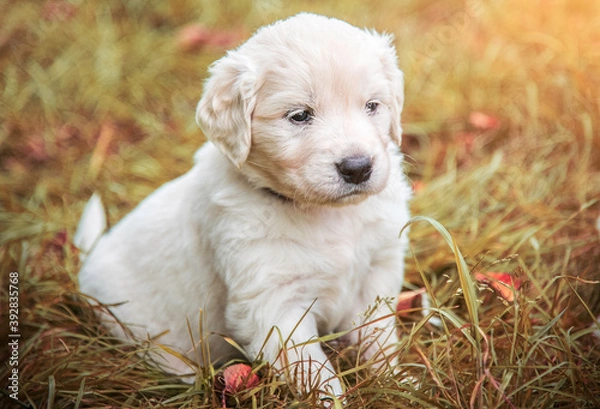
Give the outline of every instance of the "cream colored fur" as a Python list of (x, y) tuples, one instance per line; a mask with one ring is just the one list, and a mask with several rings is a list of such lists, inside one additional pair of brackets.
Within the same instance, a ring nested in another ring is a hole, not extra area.
[[(253, 359), (260, 356), (280, 367), (299, 363), (309, 382), (339, 396), (344, 391), (319, 342), (313, 342), (317, 337), (361, 325), (368, 307), (375, 307), (371, 318), (388, 317), (345, 336), (352, 343), (363, 342), (363, 358), (390, 356), (397, 341), (392, 307), (375, 299), (394, 299), (402, 287), (406, 238), (397, 235), (407, 221), (410, 192), (401, 169), (402, 158), (398, 148), (401, 137), (400, 117), (403, 101), (403, 82), (390, 37), (362, 30), (338, 20), (310, 14), (301, 14), (260, 29), (250, 40), (215, 63), (211, 68), (197, 112), (197, 119), (209, 140), (195, 155), (195, 166), (184, 175), (162, 186), (102, 237), (88, 257), (79, 275), (81, 291), (110, 306), (110, 310), (139, 339), (159, 336), (156, 341), (198, 360), (188, 330), (188, 321), (197, 343), (199, 335), (199, 310), (203, 310), (203, 332), (210, 335), (210, 358), (223, 362), (236, 352), (221, 336), (232, 337)], [(353, 157), (369, 158), (372, 165), (368, 179), (353, 184), (341, 177), (339, 163)], [(154, 357), (164, 369), (181, 375), (192, 370), (171, 354), (156, 353)], [(103, 318), (115, 334), (127, 339), (126, 333), (105, 314)], [(309, 121), (296, 121), (304, 110), (311, 115)]]

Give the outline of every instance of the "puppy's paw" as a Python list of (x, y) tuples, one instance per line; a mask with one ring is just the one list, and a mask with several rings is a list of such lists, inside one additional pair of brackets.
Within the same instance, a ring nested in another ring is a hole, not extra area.
[(343, 388), (340, 381), (337, 377), (333, 377), (322, 384), (322, 388), (324, 391), (320, 393), (319, 397), (322, 403), (325, 408), (340, 408), (346, 405), (346, 401), (343, 395)]

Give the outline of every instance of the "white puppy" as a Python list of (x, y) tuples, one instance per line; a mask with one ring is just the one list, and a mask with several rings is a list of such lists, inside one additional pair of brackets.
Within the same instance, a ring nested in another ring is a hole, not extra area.
[[(361, 324), (370, 308), (372, 323), (345, 335), (349, 342), (362, 342), (364, 359), (390, 357), (396, 340), (394, 306), (384, 301), (396, 297), (402, 286), (406, 240), (397, 236), (409, 217), (407, 202), (411, 194), (402, 172), (400, 115), (403, 103), (403, 80), (390, 37), (359, 29), (339, 20), (308, 14), (301, 14), (260, 29), (252, 38), (213, 65), (195, 116), (209, 140), (195, 155), (195, 166), (186, 174), (158, 189), (96, 243), (79, 274), (81, 291), (110, 306), (111, 312), (138, 338), (156, 337), (156, 341), (198, 360), (193, 348), (201, 332), (208, 341), (211, 359), (224, 361), (236, 352), (224, 339), (223, 334), (242, 346), (251, 358), (262, 357), (280, 368), (301, 363), (292, 373), (298, 382), (311, 383), (339, 396), (344, 391), (316, 337), (350, 329)], [(191, 369), (172, 354), (155, 354), (163, 369), (177, 373), (191, 373)], [(88, 243), (99, 231), (82, 225), (78, 236)], [(105, 314), (104, 318), (114, 333), (126, 339), (126, 333)]]

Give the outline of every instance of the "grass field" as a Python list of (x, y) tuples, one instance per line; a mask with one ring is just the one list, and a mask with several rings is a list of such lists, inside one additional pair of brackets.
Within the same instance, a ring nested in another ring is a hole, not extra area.
[[(200, 368), (195, 386), (185, 385), (149, 367), (132, 348), (107, 336), (77, 291), (78, 254), (71, 241), (83, 206), (94, 190), (101, 193), (113, 225), (154, 189), (190, 168), (194, 151), (205, 141), (193, 118), (209, 64), (251, 35), (257, 27), (299, 11), (314, 11), (394, 34), (406, 85), (403, 149), (407, 157), (406, 171), (415, 187), (412, 214), (427, 217), (411, 225), (411, 249), (407, 269), (407, 295), (427, 291), (433, 307), (423, 316), (417, 297), (400, 307), (399, 367), (396, 376), (369, 373), (347, 349), (336, 355), (347, 388), (345, 408), (599, 408), (600, 399), (600, 217), (600, 2), (584, 0), (402, 1), (355, 2), (258, 0), (248, 1), (171, 0), (167, 1), (0, 1), (0, 186), (0, 240), (1, 304), (0, 407), (63, 408), (112, 407), (177, 408), (301, 408), (320, 407), (316, 394), (300, 395), (262, 363), (252, 363), (259, 383), (223, 397), (219, 368)], [(11, 293), (18, 286), (18, 318), (10, 315)], [(14, 352), (9, 334), (20, 334)], [(17, 386), (19, 403), (10, 397)]]

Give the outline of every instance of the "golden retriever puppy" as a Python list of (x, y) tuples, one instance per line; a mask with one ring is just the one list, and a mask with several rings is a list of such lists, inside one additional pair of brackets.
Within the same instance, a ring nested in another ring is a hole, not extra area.
[[(195, 116), (209, 141), (195, 154), (195, 165), (188, 173), (162, 186), (113, 228), (99, 238), (87, 256), (79, 276), (81, 291), (108, 305), (113, 315), (130, 330), (125, 331), (106, 314), (102, 316), (118, 337), (151, 338), (195, 360), (200, 359), (194, 349), (201, 342), (208, 342), (211, 360), (224, 362), (237, 352), (223, 337), (229, 337), (242, 347), (250, 358), (266, 359), (281, 369), (291, 365), (289, 373), (307, 388), (318, 387), (329, 393), (340, 396), (344, 390), (317, 337), (346, 330), (345, 342), (362, 343), (362, 357), (389, 363), (396, 338), (393, 300), (402, 287), (406, 238), (397, 236), (409, 217), (407, 202), (411, 194), (402, 170), (400, 115), (403, 103), (403, 78), (390, 37), (357, 28), (336, 19), (304, 13), (259, 29), (248, 41), (213, 64)], [(86, 210), (77, 236), (86, 251), (100, 234), (103, 226), (101, 206)], [(192, 373), (191, 369), (173, 355), (157, 352), (153, 357), (163, 369), (179, 374)], [(365, 323), (367, 309), (370, 323), (353, 332), (348, 330)]]

